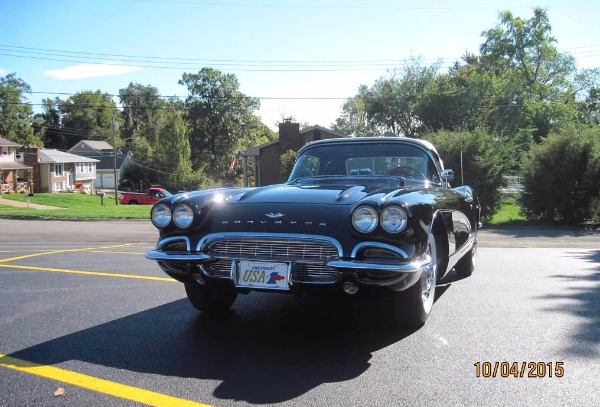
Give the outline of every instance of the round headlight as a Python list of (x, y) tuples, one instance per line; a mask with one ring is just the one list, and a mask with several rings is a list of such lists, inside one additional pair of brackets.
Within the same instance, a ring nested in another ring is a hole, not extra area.
[(400, 207), (396, 206), (392, 206), (383, 210), (381, 217), (381, 225), (387, 232), (392, 233), (398, 233), (402, 231), (405, 227), (407, 223), (407, 216), (405, 211)]
[(359, 232), (364, 233), (368, 233), (372, 231), (376, 228), (378, 221), (377, 216), (377, 212), (372, 208), (367, 206), (363, 206), (358, 208), (353, 212), (352, 217), (352, 223), (355, 229)]
[(151, 220), (154, 225), (158, 228), (163, 228), (169, 225), (171, 218), (171, 212), (169, 207), (165, 203), (161, 203), (156, 205), (152, 208), (151, 215)]
[(180, 204), (174, 209), (173, 214), (173, 220), (177, 227), (182, 228), (187, 228), (192, 224), (193, 220), (193, 210), (189, 205), (185, 204)]

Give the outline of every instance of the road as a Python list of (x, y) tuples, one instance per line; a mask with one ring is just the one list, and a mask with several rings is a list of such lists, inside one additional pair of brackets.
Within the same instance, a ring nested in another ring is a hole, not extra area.
[[(438, 289), (434, 310), (426, 325), (413, 333), (394, 328), (385, 302), (373, 299), (361, 303), (350, 298), (334, 300), (258, 294), (240, 296), (231, 313), (219, 318), (208, 318), (196, 312), (186, 300), (182, 285), (167, 278), (157, 266), (142, 255), (153, 246), (157, 233), (147, 221), (100, 222), (0, 220), (0, 406), (136, 406), (141, 405), (222, 406), (272, 405), (289, 406), (335, 406), (358, 405), (381, 406), (598, 406), (600, 398), (600, 232), (571, 229), (510, 229), (481, 231), (477, 270), (472, 277), (457, 281), (452, 274)], [(65, 394), (53, 396), (60, 387)]]

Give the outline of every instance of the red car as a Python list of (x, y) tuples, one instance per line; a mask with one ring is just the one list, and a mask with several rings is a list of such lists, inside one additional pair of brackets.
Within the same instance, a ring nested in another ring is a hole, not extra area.
[(119, 192), (119, 203), (123, 205), (151, 205), (157, 202), (161, 199), (172, 195), (170, 192), (163, 188), (157, 187), (151, 187), (145, 192)]

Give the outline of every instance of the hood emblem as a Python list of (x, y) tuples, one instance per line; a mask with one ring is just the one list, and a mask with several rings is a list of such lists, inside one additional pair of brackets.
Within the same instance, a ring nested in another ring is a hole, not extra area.
[(270, 217), (268, 218), (275, 219), (285, 217), (286, 215), (282, 213), (271, 213), (273, 212), (265, 214), (265, 216)]

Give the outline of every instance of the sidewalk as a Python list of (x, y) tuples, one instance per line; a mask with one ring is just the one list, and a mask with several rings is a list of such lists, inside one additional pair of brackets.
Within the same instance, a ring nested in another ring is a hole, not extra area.
[(30, 208), (40, 210), (44, 210), (65, 209), (63, 208), (39, 204), (17, 201), (8, 199), (4, 199), (2, 195), (0, 195), (0, 205), (4, 205), (9, 206), (21, 208)]

